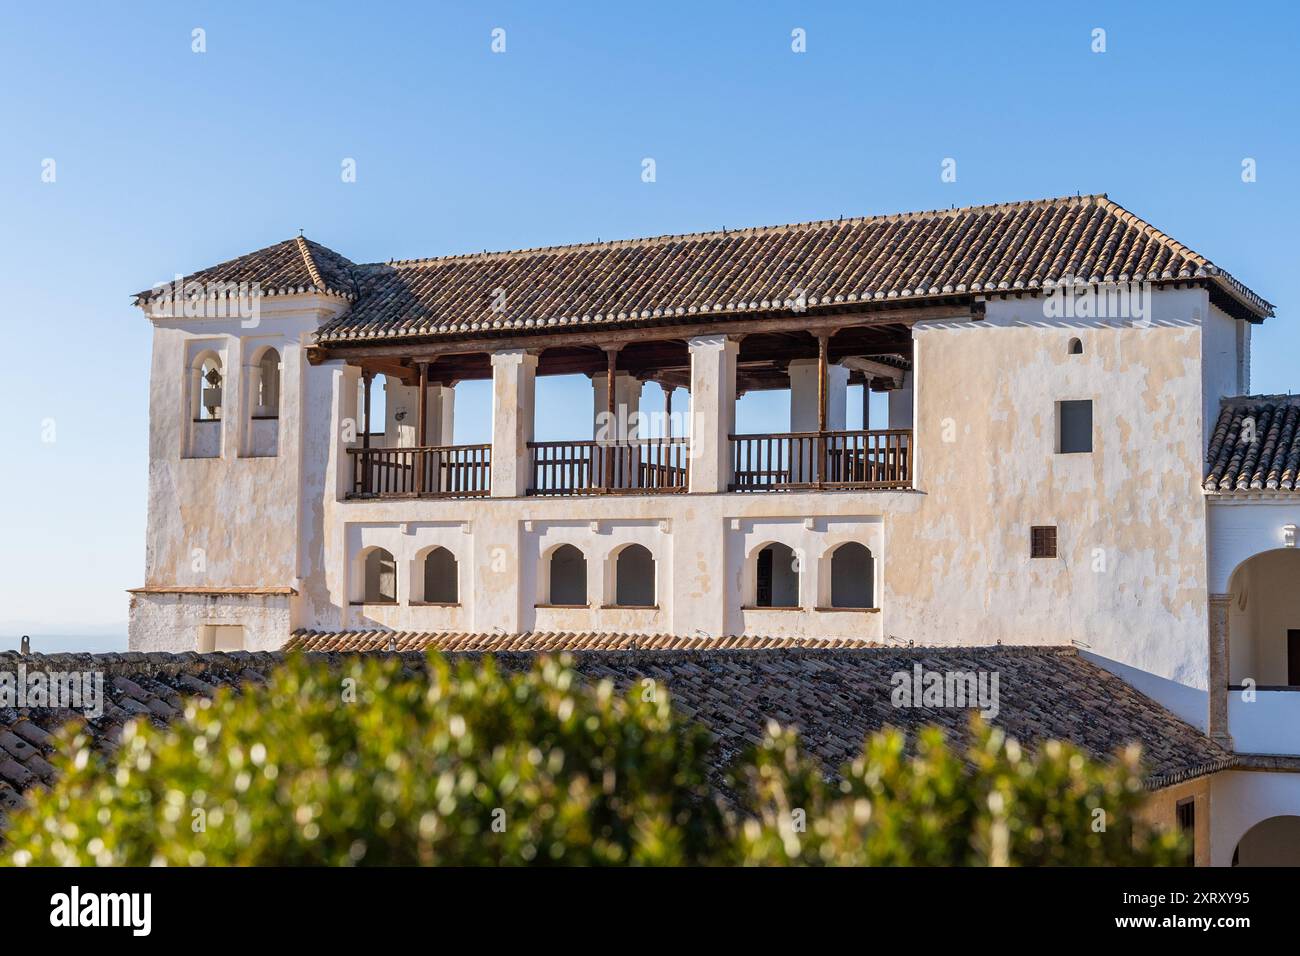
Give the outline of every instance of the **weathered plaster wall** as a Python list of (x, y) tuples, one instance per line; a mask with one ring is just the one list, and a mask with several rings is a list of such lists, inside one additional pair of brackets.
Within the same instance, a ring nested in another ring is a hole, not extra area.
[(158, 651), (178, 652), (198, 650), (203, 628), (208, 625), (238, 625), (244, 628), (244, 650), (279, 650), (291, 628), (290, 597), (278, 595), (135, 594), (130, 597), (130, 650), (143, 652)]
[(1249, 348), (1248, 330), (1243, 337), (1242, 328), (1249, 329), (1249, 323), (1233, 319), (1217, 307), (1209, 304), (1202, 337), (1203, 411), (1203, 444), (1207, 448), (1219, 415), (1221, 398), (1249, 394), (1248, 363), (1243, 361), (1242, 351)]
[[(150, 388), (149, 490), (145, 586), (213, 588), (238, 586), (287, 587), (297, 586), (300, 507), (309, 500), (301, 493), (302, 449), (304, 389), (309, 367), (304, 354), (306, 340), (322, 319), (342, 307), (340, 302), (308, 295), (263, 299), (257, 321), (234, 318), (155, 319)], [(190, 365), (195, 356), (210, 349), (220, 355), (223, 373), (220, 457), (190, 458)], [(280, 404), (275, 457), (255, 457), (249, 377), (259, 351), (269, 344), (281, 355)], [(152, 601), (137, 601), (130, 618), (129, 647), (143, 647), (158, 638), (151, 631)], [(331, 428), (328, 419), (313, 420), (313, 428)], [(244, 598), (232, 598), (233, 610), (248, 606)], [(190, 636), (182, 636), (183, 649), (192, 649)]]
[[(932, 323), (916, 328), (916, 443), (921, 507), (886, 524), (891, 557), (885, 566), (886, 634), (921, 643), (1084, 643), (1092, 652), (1195, 687), (1205, 687), (1207, 675), (1204, 501), (1199, 486), (1202, 466), (1201, 327), (1209, 303), (1198, 289), (1155, 293), (1153, 322), (1140, 328), (1127, 321), (1046, 321), (1037, 299), (990, 302), (984, 323)], [(1075, 399), (1093, 401), (1093, 451), (1089, 454), (1056, 454), (1056, 402)], [(1058, 559), (1030, 559), (1028, 541), (1033, 524), (1059, 527)], [(1069, 355), (1067, 343), (1076, 336), (1083, 344), (1083, 355)]]

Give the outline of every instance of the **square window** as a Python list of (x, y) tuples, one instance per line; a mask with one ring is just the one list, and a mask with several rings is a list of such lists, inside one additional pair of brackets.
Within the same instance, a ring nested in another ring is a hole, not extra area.
[(1093, 449), (1092, 422), (1092, 400), (1071, 400), (1057, 402), (1058, 443), (1057, 452), (1063, 454), (1080, 453), (1090, 453)]
[(1057, 558), (1057, 526), (1033, 526), (1031, 530), (1031, 558)]

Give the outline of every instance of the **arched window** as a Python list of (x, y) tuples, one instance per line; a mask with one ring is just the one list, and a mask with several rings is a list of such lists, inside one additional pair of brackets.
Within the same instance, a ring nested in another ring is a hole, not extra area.
[(1071, 338), (1068, 347), (1068, 354), (1073, 355), (1079, 355), (1083, 354), (1083, 346), (1081, 340), (1078, 338)]
[(374, 548), (366, 553), (364, 565), (364, 602), (369, 604), (397, 603), (397, 572), (396, 563), (391, 553), (383, 548)]
[(569, 544), (562, 544), (551, 553), (549, 561), (549, 594), (547, 599), (550, 604), (561, 606), (584, 606), (588, 605), (587, 590), (587, 565), (585, 555), (576, 547)]
[(458, 563), (455, 557), (447, 548), (435, 547), (425, 557), (423, 563), (423, 599), (425, 603), (446, 604), (458, 604)]
[(643, 607), (655, 606), (656, 601), (656, 563), (650, 551), (642, 545), (632, 544), (622, 549), (616, 557), (615, 572), (615, 605), (620, 606)]
[(223, 385), (224, 379), (220, 357), (214, 352), (208, 351), (197, 356), (191, 368), (191, 387), (190, 392), (191, 416), (194, 421), (213, 421), (220, 420), (223, 401)]
[(755, 607), (794, 608), (800, 605), (799, 587), (800, 574), (797, 556), (791, 548), (781, 543), (773, 543), (762, 548), (755, 556)]
[(215, 350), (205, 350), (194, 356), (187, 371), (188, 379), (185, 399), (188, 403), (188, 439), (184, 453), (189, 458), (220, 458), (222, 453), (222, 416), (224, 377), (221, 358)]
[(246, 389), (247, 400), (245, 404), (247, 420), (244, 432), (244, 454), (253, 457), (275, 457), (278, 453), (278, 423), (280, 404), (281, 361), (279, 352), (274, 348), (268, 346), (255, 353), (253, 364), (245, 370), (247, 378)]
[(832, 553), (830, 564), (831, 592), (831, 608), (874, 608), (874, 559), (869, 549), (858, 542), (848, 542), (841, 545)]
[(270, 419), (278, 418), (280, 399), (280, 376), (281, 370), (280, 355), (275, 348), (267, 348), (262, 353), (256, 366), (257, 374), (254, 385), (253, 400), (253, 418)]

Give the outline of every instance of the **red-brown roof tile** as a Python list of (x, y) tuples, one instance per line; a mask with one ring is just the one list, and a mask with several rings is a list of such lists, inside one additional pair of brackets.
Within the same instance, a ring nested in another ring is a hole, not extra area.
[(1230, 399), (1224, 402), (1207, 451), (1204, 484), (1205, 491), (1219, 493), (1242, 492), (1300, 492), (1300, 396), (1255, 396)]
[(356, 292), (349, 310), (321, 325), (317, 340), (322, 345), (447, 337), (474, 337), (597, 327), (696, 322), (745, 314), (789, 312), (801, 296), (809, 312), (884, 303), (913, 304), (990, 294), (1048, 289), (1062, 282), (1191, 281), (1206, 284), (1224, 307), (1257, 321), (1273, 313), (1271, 305), (1217, 266), (1100, 194), (891, 215), (360, 265), (305, 239), (290, 240), (193, 275), (196, 281), (259, 281), (263, 290)]

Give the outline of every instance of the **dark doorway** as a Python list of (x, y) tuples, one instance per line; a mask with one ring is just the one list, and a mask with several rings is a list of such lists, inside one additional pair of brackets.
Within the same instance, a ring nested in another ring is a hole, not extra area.
[(756, 605), (760, 607), (770, 607), (772, 603), (772, 551), (768, 548), (764, 548), (759, 552), (757, 562), (757, 578)]
[(1288, 686), (1300, 686), (1300, 629), (1288, 629), (1287, 634), (1288, 660)]

